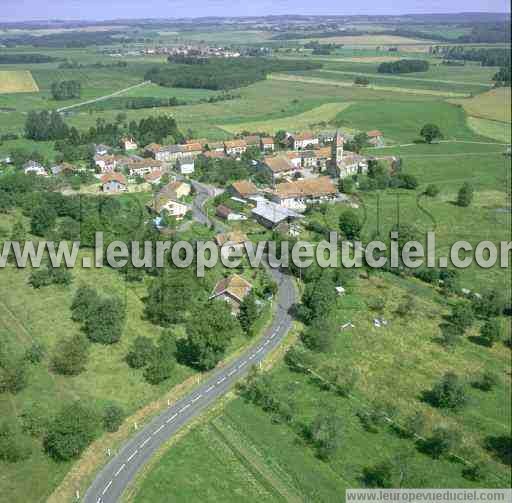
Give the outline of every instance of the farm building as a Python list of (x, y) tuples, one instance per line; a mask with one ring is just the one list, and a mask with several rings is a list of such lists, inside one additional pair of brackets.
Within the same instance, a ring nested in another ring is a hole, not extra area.
[(116, 193), (123, 192), (127, 190), (127, 183), (125, 177), (120, 173), (114, 173), (116, 172), (104, 174), (101, 178), (101, 187), (103, 192), (108, 193)]
[(332, 179), (328, 177), (322, 176), (323, 177), (313, 178), (290, 182), (277, 184), (272, 195), (272, 200), (282, 207), (298, 211), (304, 211), (308, 204), (313, 204), (333, 200), (336, 198), (337, 190), (336, 186)]
[(249, 282), (239, 275), (235, 274), (235, 275), (220, 280), (216, 285), (210, 297), (210, 300), (216, 299), (220, 299), (228, 302), (231, 307), (233, 313), (237, 313), (244, 298), (248, 295), (252, 288), (252, 286)]
[(229, 192), (234, 196), (242, 199), (246, 199), (259, 193), (259, 191), (255, 184), (248, 180), (238, 180), (240, 181), (233, 182), (229, 188)]
[(259, 200), (256, 207), (252, 209), (252, 215), (259, 223), (265, 227), (272, 229), (282, 222), (290, 222), (297, 219), (303, 218), (303, 216), (296, 212), (271, 201), (263, 200)]

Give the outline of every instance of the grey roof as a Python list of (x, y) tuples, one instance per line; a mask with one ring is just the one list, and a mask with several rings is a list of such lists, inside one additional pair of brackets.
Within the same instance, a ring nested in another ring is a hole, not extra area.
[(283, 207), (278, 204), (268, 201), (259, 201), (257, 207), (252, 210), (253, 215), (261, 217), (270, 222), (274, 224), (277, 224), (289, 218), (303, 218), (302, 215), (292, 210)]

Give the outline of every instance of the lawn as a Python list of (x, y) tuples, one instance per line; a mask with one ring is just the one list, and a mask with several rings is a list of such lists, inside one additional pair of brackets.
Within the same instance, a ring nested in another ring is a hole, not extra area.
[(18, 71), (0, 71), (0, 94), (17, 93), (38, 92), (39, 89), (30, 71), (26, 70), (22, 70)]

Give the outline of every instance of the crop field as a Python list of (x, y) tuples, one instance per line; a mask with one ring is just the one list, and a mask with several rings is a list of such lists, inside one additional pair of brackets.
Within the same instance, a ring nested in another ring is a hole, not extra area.
[[(384, 35), (376, 34), (374, 35), (365, 35), (343, 36), (335, 36), (326, 38), (322, 38), (322, 43), (326, 43), (343, 44), (347, 46), (362, 46), (401, 45), (406, 45), (419, 44), (424, 45), (428, 44), (428, 41), (392, 35)], [(314, 38), (310, 39), (304, 39), (304, 42), (315, 40)]]
[(470, 116), (499, 121), (510, 124), (511, 120), (511, 87), (502, 87), (474, 97), (470, 99), (456, 100), (453, 102), (462, 106)]
[(321, 126), (331, 122), (337, 115), (348, 107), (351, 103), (327, 103), (306, 112), (296, 115), (273, 120), (248, 122), (234, 125), (221, 125), (220, 127), (231, 133), (237, 133), (243, 131), (264, 131), (273, 134), (279, 130), (295, 131), (317, 129)]
[(23, 93), (38, 92), (39, 89), (30, 71), (26, 70), (21, 70), (19, 71), (0, 71), (0, 94), (9, 93)]
[(484, 136), (501, 142), (510, 144), (512, 135), (512, 128), (510, 123), (500, 122), (492, 120), (469, 116), (467, 119), (468, 126), (476, 133), (481, 136)]

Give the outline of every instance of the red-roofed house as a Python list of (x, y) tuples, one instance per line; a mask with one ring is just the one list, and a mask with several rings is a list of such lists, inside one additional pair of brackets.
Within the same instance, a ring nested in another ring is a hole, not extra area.
[(241, 302), (248, 295), (252, 288), (251, 284), (241, 276), (234, 274), (234, 275), (223, 279), (218, 282), (215, 287), (214, 290), (210, 296), (210, 299), (221, 299), (229, 303), (233, 312), (235, 313), (239, 311)]
[(125, 177), (120, 173), (114, 172), (112, 173), (108, 173), (102, 176), (100, 180), (101, 181), (102, 191), (106, 193), (116, 193), (123, 192), (127, 190), (127, 183)]
[(373, 145), (374, 146), (383, 146), (384, 144), (383, 134), (381, 131), (377, 130), (371, 130), (373, 131), (369, 131), (366, 133), (368, 137), (369, 141), (369, 143)]

